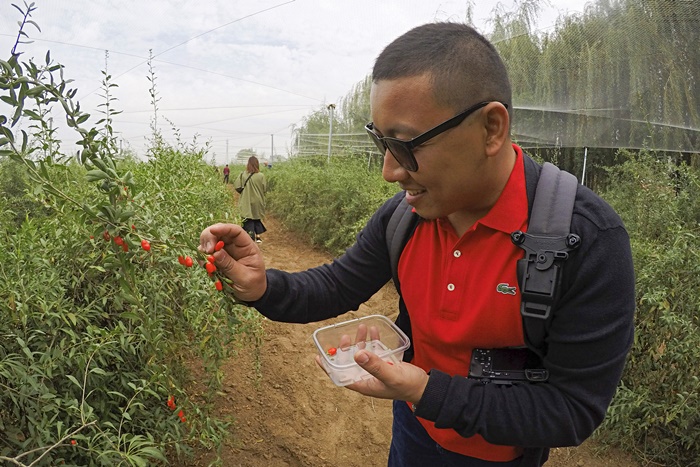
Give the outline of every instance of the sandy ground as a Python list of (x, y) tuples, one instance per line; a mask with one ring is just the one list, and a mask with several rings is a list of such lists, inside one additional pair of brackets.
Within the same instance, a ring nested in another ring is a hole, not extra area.
[[(391, 401), (367, 398), (344, 388), (336, 387), (314, 361), (315, 350), (311, 333), (320, 326), (370, 314), (381, 314), (395, 319), (397, 295), (392, 286), (386, 286), (358, 311), (332, 320), (304, 325), (278, 323), (267, 320), (263, 323), (264, 333), (259, 362), (251, 352), (241, 352), (225, 363), (223, 389), (216, 401), (217, 411), (236, 420), (221, 451), (222, 465), (226, 467), (360, 467), (385, 466), (391, 437)], [(268, 266), (293, 271), (332, 261), (330, 256), (307, 245), (272, 218), (265, 220), (268, 230), (261, 245)], [(554, 449), (547, 467), (640, 467), (623, 453), (612, 451), (600, 453), (594, 444), (586, 443), (579, 448)], [(213, 454), (199, 451), (194, 459), (181, 466), (206, 466), (217, 457)]]

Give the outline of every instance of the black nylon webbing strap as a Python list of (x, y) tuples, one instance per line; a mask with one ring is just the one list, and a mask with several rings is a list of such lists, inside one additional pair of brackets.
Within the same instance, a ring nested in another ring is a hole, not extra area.
[(398, 277), (398, 262), (402, 251), (408, 239), (413, 233), (418, 222), (419, 216), (412, 212), (412, 207), (403, 198), (393, 213), (387, 226), (386, 235), (386, 239), (392, 271), (392, 277), (397, 290), (400, 295), (400, 287)]
[(549, 163), (545, 163), (539, 177), (527, 232), (517, 231), (511, 234), (512, 242), (525, 250), (525, 257), (518, 261), (518, 278), (521, 295), (521, 313), (526, 344), (541, 356), (544, 354), (547, 325), (551, 317), (553, 305), (557, 297), (561, 279), (563, 263), (568, 257), (568, 252), (580, 245), (580, 239), (577, 235), (569, 233), (578, 182), (574, 176)]
[(532, 214), (528, 224), (528, 232), (534, 234), (557, 235), (564, 235), (569, 234), (577, 183), (576, 177), (569, 173), (559, 169), (551, 163), (546, 162), (543, 166), (538, 183), (532, 210)]

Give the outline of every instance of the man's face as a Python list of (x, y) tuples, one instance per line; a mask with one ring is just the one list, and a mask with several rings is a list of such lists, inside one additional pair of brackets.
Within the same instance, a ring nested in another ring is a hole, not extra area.
[[(486, 132), (480, 109), (460, 124), (413, 149), (418, 165), (417, 171), (411, 172), (401, 167), (388, 150), (384, 156), (383, 177), (389, 182), (398, 182), (401, 188), (407, 191), (406, 201), (424, 218), (435, 218), (446, 217), (456, 213), (477, 214), (490, 207), (485, 204), (484, 196), (489, 188), (488, 159), (484, 152)], [(428, 75), (380, 81), (372, 85), (370, 100), (374, 127), (379, 134), (406, 140), (410, 139), (434, 127), (463, 110), (439, 106), (434, 99)]]

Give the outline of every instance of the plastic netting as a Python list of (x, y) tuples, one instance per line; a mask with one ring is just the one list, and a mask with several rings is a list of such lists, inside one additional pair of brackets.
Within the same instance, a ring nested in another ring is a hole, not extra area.
[[(599, 0), (587, 4), (584, 13), (560, 17), (552, 28), (537, 30), (532, 19), (537, 13), (536, 2), (523, 2), (524, 10), (502, 14), (495, 13), (491, 22), (492, 30), (485, 33), (496, 45), (509, 70), (513, 91), (514, 114), (512, 132), (515, 141), (527, 148), (648, 149), (690, 155), (700, 152), (700, 0)], [(334, 118), (331, 152), (336, 153), (377, 153), (361, 127), (369, 120), (369, 80), (358, 84), (341, 104)], [(296, 155), (325, 154), (328, 149), (328, 120), (322, 109), (297, 129)]]
[(633, 0), (611, 1), (606, 0), (588, 4), (583, 15), (561, 17), (552, 31), (529, 33), (512, 27), (497, 30), (492, 38), (509, 68), (513, 89), (515, 113), (513, 129), (514, 137), (522, 143), (567, 147), (616, 148), (647, 148), (656, 150), (700, 153), (700, 3), (696, 0)]

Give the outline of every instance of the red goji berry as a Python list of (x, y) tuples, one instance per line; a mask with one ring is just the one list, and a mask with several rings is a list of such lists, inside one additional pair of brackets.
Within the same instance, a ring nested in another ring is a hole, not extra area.
[(136, 226), (132, 224), (131, 226), (132, 230), (136, 231), (134, 230), (136, 230)]
[(124, 242), (121, 236), (115, 236), (114, 239), (115, 244), (119, 245), (117, 246), (122, 246)]
[(180, 410), (178, 414), (178, 417), (182, 419), (183, 417), (184, 419), (184, 414), (183, 410)]
[(103, 233), (103, 237), (105, 241), (109, 241), (110, 239), (110, 235), (108, 231), (106, 229)]
[(74, 447), (77, 443), (78, 442), (74, 439), (72, 440), (71, 441), (71, 445), (74, 445)]
[(181, 265), (185, 265), (185, 260), (184, 256), (180, 255), (178, 257), (178, 261)]
[(336, 355), (335, 354), (337, 353), (337, 349), (333, 347), (332, 347), (327, 350), (327, 354), (330, 356)]
[(213, 264), (209, 262), (207, 262), (205, 266), (206, 269), (208, 274), (209, 275), (211, 276), (216, 270), (216, 266)]
[(220, 280), (218, 280), (215, 282), (215, 286), (218, 291), (222, 291), (223, 287), (223, 286)]
[(185, 418), (184, 416), (180, 418), (181, 423), (185, 423), (186, 421), (186, 416)]
[(218, 241), (215, 246), (215, 251), (217, 251), (221, 250), (224, 246), (225, 245), (223, 241)]
[(215, 259), (213, 255), (209, 255), (208, 257), (207, 255), (207, 261), (210, 263), (214, 263), (215, 261)]
[(176, 406), (174, 396), (170, 395), (168, 399), (167, 404), (170, 409), (174, 411), (176, 408)]
[(92, 240), (95, 238), (93, 237), (95, 236), (91, 235), (88, 237)]
[(141, 247), (146, 251), (150, 251), (151, 247), (150, 243), (146, 240), (144, 238), (141, 242)]
[(192, 257), (186, 256), (184, 260), (184, 265), (189, 268), (190, 267), (192, 267), (193, 263)]
[(130, 251), (129, 250), (129, 247), (127, 243), (125, 241), (121, 246), (123, 251), (126, 252)]

